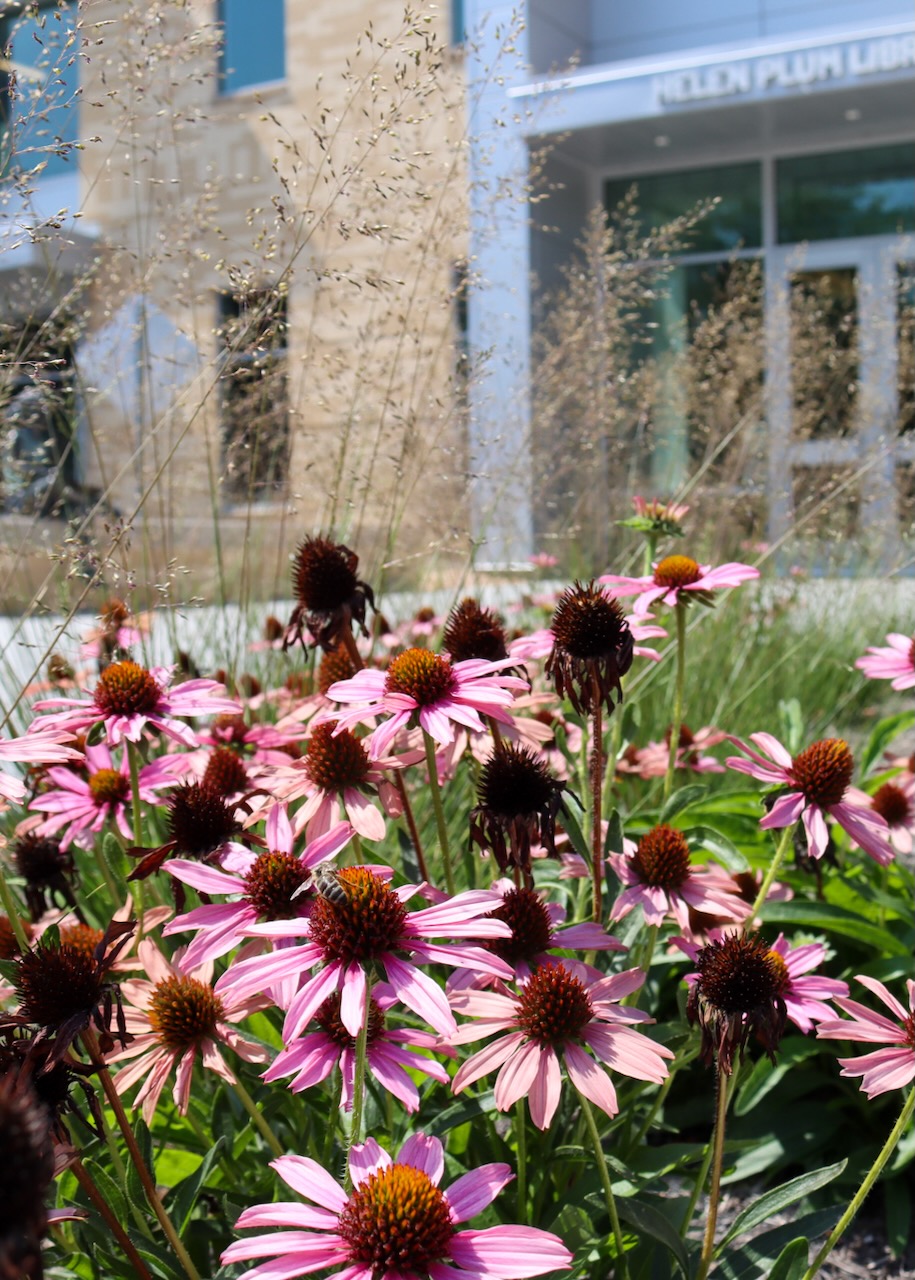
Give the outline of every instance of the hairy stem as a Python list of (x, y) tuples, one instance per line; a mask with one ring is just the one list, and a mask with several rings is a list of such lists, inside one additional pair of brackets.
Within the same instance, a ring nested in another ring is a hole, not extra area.
[(728, 1094), (727, 1079), (718, 1063), (716, 1067), (716, 1114), (713, 1147), (711, 1181), (709, 1193), (709, 1200), (702, 1253), (696, 1280), (706, 1280), (713, 1259), (720, 1191)]
[(668, 763), (664, 782), (663, 799), (667, 800), (671, 793), (680, 741), (680, 737), (683, 715), (683, 698), (685, 678), (686, 606), (679, 599), (675, 607), (677, 652), (676, 677), (672, 722), (670, 732), (670, 741)]
[(592, 697), (593, 701), (590, 773), (592, 808), (591, 841), (592, 849), (592, 916), (595, 923), (600, 923), (602, 914), (602, 888), (603, 884), (602, 863), (602, 793), (603, 771), (603, 745), (602, 704), (597, 676), (592, 678)]
[(151, 1274), (109, 1204), (78, 1156), (69, 1165), (77, 1180), (103, 1219), (108, 1229), (116, 1240), (140, 1280), (152, 1280)]
[(284, 1149), (261, 1113), (256, 1103), (240, 1080), (237, 1079), (229, 1086), (239, 1100), (255, 1126), (275, 1156), (279, 1157), (285, 1154)]
[(629, 1280), (628, 1265), (623, 1244), (622, 1231), (613, 1193), (611, 1180), (599, 1133), (590, 1103), (584, 1095), (577, 1091), (582, 1109), (582, 1113), (591, 1141), (610, 1219), (616, 1250), (618, 1262), (617, 1268), (618, 1280)]
[(428, 777), (442, 856), (446, 888), (449, 895), (455, 895), (455, 887), (444, 811), (435, 755), (435, 743), (427, 731), (423, 730)]
[(769, 891), (787, 851), (793, 834), (795, 824), (791, 824), (784, 829), (771, 862), (764, 876), (749, 916), (748, 920), (753, 922), (764, 904)]

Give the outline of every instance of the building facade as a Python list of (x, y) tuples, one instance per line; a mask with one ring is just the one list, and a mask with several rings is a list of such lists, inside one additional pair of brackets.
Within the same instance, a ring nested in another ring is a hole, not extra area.
[(304, 530), (329, 529), (361, 550), (366, 569), (466, 548), (462, 409), (454, 362), (459, 262), (466, 253), (464, 129), (459, 60), (450, 45), (449, 12), (432, 7), (407, 16), (399, 0), (367, 6), (360, 0), (59, 0), (28, 3), (0, 4), (2, 171), (0, 211), (2, 461), (0, 527), (4, 565), (26, 582), (42, 581), (49, 549), (69, 537), (74, 556), (96, 566), (106, 555), (146, 586), (192, 571), (192, 594), (287, 591), (287, 551)]
[[(671, 352), (740, 268), (759, 271), (762, 442), (750, 474), (735, 479), (728, 502), (752, 502), (770, 543), (784, 539), (806, 510), (805, 500), (826, 473), (849, 510), (848, 536), (876, 563), (899, 565), (901, 537), (912, 520), (913, 484), (911, 309), (915, 296), (915, 33), (911, 5), (897, 0), (845, 0), (827, 7), (804, 0), (703, 0), (687, 9), (673, 1), (527, 0), (523, 30), (514, 29), (512, 6), (467, 0), (468, 92), (477, 105), (480, 138), (488, 121), (499, 121), (498, 140), (472, 150), (471, 190), (482, 172), (488, 185), (525, 182), (535, 155), (549, 198), (541, 205), (519, 203), (504, 210), (496, 233), (472, 193), (471, 255), (479, 270), (469, 309), (471, 352), (499, 349), (501, 356), (475, 394), (471, 450), (476, 459), (475, 519), (490, 531), (486, 555), (495, 564), (522, 563), (543, 538), (544, 495), (528, 464), (538, 424), (531, 403), (532, 333), (593, 208), (615, 209), (635, 184), (642, 229), (666, 224), (701, 201), (718, 201), (678, 252), (652, 313), (653, 349)], [(655, 446), (637, 482), (670, 494), (689, 480), (691, 422), (662, 389), (655, 392)], [(823, 381), (802, 388), (799, 374), (814, 317), (828, 329), (840, 393), (829, 413), (822, 408)], [(607, 480), (608, 517), (622, 497)], [(507, 30), (517, 56), (505, 62)]]

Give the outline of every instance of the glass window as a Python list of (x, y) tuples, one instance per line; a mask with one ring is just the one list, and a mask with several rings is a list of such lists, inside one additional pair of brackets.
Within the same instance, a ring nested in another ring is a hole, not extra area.
[(728, 252), (739, 247), (759, 247), (762, 241), (761, 196), (761, 176), (759, 164), (752, 163), (725, 168), (719, 167), (608, 180), (605, 185), (605, 205), (610, 211), (624, 198), (631, 186), (636, 185), (640, 227), (644, 233), (685, 214), (701, 201), (717, 199), (717, 205), (702, 221), (694, 232), (690, 249), (694, 252)]
[(219, 334), (222, 356), (220, 407), (224, 498), (231, 504), (274, 500), (282, 495), (288, 478), (290, 435), (287, 372), (287, 294), (277, 289), (263, 289), (219, 296), (220, 321)]
[(0, 107), (3, 168), (48, 176), (68, 172), (76, 167), (71, 144), (77, 139), (78, 40), (76, 33), (76, 1), (43, 7), (37, 11), (10, 13), (8, 7), (0, 22)]
[(909, 232), (915, 229), (915, 143), (870, 148), (866, 150), (782, 159), (777, 164), (777, 196), (778, 240), (783, 243)]
[(220, 56), (219, 80), (221, 93), (232, 93), (245, 88), (283, 80), (285, 76), (284, 0), (219, 0), (218, 15), (223, 28), (223, 40)]
[(463, 0), (451, 0), (451, 43), (455, 45), (459, 45), (463, 44), (465, 38), (464, 23), (464, 5)]

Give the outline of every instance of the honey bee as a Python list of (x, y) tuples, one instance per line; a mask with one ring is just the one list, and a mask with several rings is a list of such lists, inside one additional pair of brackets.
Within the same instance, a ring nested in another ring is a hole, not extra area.
[(337, 906), (347, 905), (349, 898), (346, 886), (339, 881), (339, 871), (325, 864), (321, 864), (315, 868), (312, 874), (312, 887), (316, 893), (330, 903)]

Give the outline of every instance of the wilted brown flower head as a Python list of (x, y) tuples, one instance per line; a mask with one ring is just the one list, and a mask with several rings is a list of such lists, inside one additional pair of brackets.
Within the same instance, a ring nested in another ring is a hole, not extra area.
[(76, 874), (73, 856), (68, 850), (62, 850), (57, 840), (29, 832), (19, 837), (12, 846), (12, 860), (18, 874), (23, 878), (27, 905), (33, 921), (37, 921), (50, 907), (63, 904), (55, 901), (55, 894), (68, 905), (75, 908), (77, 904), (71, 883)]
[(554, 641), (545, 669), (552, 678), (559, 696), (567, 696), (576, 712), (589, 714), (602, 702), (612, 712), (614, 690), (618, 701), (622, 699), (621, 678), (630, 669), (633, 658), (633, 638), (621, 606), (592, 581), (586, 585), (578, 582), (563, 592), (557, 604), (551, 624)]
[[(17, 1013), (4, 1016), (0, 1024), (7, 1027), (24, 1026), (37, 1028), (42, 1039), (53, 1039), (53, 1048), (48, 1059), (49, 1066), (62, 1059), (75, 1039), (94, 1026), (99, 1033), (99, 1045), (105, 1053), (118, 1041), (125, 1047), (132, 1037), (128, 1034), (121, 1005), (119, 988), (107, 978), (112, 966), (135, 930), (135, 922), (113, 921), (92, 951), (79, 944), (41, 940), (15, 962), (13, 984), (18, 1000)], [(111, 1032), (114, 1015), (116, 1030)]]
[(500, 661), (508, 656), (505, 631), (502, 621), (494, 611), (484, 608), (474, 598), (467, 597), (454, 607), (446, 620), (443, 637), (443, 646), (454, 662), (470, 659), (482, 659), (488, 661)]
[(556, 817), (563, 805), (564, 785), (553, 777), (547, 764), (529, 749), (508, 743), (492, 755), (482, 770), (477, 795), (478, 803), (469, 816), (471, 841), (492, 852), (501, 871), (513, 866), (530, 876), (532, 843), (540, 843), (551, 856), (557, 856), (555, 846)]
[(298, 641), (305, 647), (305, 628), (311, 633), (315, 644), (325, 650), (330, 649), (355, 622), (366, 635), (365, 621), (366, 603), (374, 607), (373, 593), (369, 585), (357, 577), (358, 556), (347, 547), (322, 537), (306, 537), (296, 552), (293, 562), (292, 581), (297, 603), (286, 630), (284, 648)]
[(735, 1053), (742, 1054), (751, 1035), (755, 1035), (772, 1061), (785, 1027), (786, 1007), (781, 992), (783, 975), (776, 955), (758, 934), (732, 933), (703, 947), (696, 957), (697, 976), (691, 985), (687, 1005), (688, 1020), (693, 1024), (699, 1022), (702, 1032), (702, 1061), (711, 1066), (716, 1057), (720, 1069), (726, 1076), (731, 1074)]

